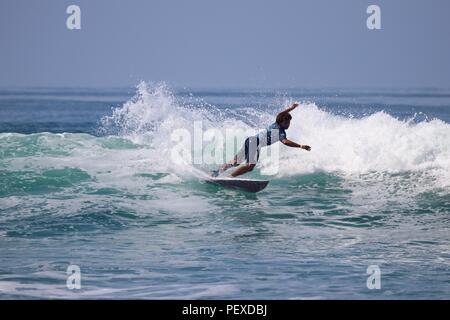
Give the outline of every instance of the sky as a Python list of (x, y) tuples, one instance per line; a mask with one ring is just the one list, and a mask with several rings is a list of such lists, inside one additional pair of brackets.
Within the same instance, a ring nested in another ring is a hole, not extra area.
[[(152, 82), (162, 81), (177, 87), (396, 87), (450, 87), (450, 1), (445, 0), (248, 0), (72, 0), (0, 0), (0, 87), (25, 86), (102, 87), (133, 86), (142, 80)], [(367, 7), (373, 3), (381, 8), (381, 30), (369, 30), (366, 25)], [(65, 24), (69, 15), (65, 12), (69, 5), (78, 5), (81, 10), (81, 30), (69, 30)]]

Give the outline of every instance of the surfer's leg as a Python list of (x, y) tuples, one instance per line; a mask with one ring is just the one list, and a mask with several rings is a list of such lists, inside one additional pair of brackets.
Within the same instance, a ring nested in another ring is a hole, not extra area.
[(239, 151), (233, 158), (232, 160), (231, 160), (227, 163), (223, 165), (219, 168), (219, 173), (223, 173), (224, 172), (232, 167), (235, 167), (242, 163), (246, 160), (246, 145), (248, 145), (248, 137)]
[(237, 165), (236, 155), (231, 161), (227, 163), (222, 165), (218, 170), (214, 170), (212, 174), (212, 176), (216, 177), (221, 174), (223, 173), (230, 168)]
[(244, 174), (253, 170), (259, 158), (259, 147), (258, 149), (259, 139), (256, 137), (251, 137), (246, 140), (245, 145), (244, 152), (245, 160), (246, 164), (242, 166), (237, 168), (231, 175), (232, 177), (236, 177), (240, 175)]
[(237, 156), (235, 156), (232, 160), (225, 164), (220, 167), (219, 172), (222, 173), (232, 167), (237, 165)]
[(220, 166), (218, 170), (213, 170), (210, 174), (214, 177), (216, 177), (223, 173), (232, 167), (238, 166), (239, 164), (237, 159), (237, 155), (235, 155), (233, 159), (227, 163), (223, 164), (224, 165)]
[(245, 164), (245, 165), (238, 167), (231, 175), (232, 177), (236, 177), (240, 175), (244, 174), (253, 170), (256, 165), (257, 164)]

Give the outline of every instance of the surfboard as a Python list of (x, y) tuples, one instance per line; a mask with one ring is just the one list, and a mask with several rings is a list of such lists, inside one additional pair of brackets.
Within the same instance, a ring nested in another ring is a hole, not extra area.
[(206, 182), (212, 184), (234, 189), (240, 189), (249, 192), (258, 192), (264, 189), (268, 185), (269, 181), (267, 180), (246, 179), (232, 178), (210, 177), (205, 179)]

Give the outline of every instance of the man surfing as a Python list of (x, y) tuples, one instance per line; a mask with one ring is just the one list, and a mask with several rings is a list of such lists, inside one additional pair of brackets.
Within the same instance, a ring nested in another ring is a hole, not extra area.
[[(259, 158), (260, 150), (263, 147), (268, 146), (278, 141), (289, 147), (300, 148), (309, 151), (311, 150), (311, 146), (298, 144), (288, 139), (285, 131), (289, 128), (292, 117), (290, 112), (299, 106), (297, 102), (277, 115), (275, 122), (257, 135), (246, 138), (244, 144), (240, 150), (231, 161), (223, 165), (217, 170), (213, 171), (211, 175), (215, 177), (232, 167), (239, 167), (231, 173), (231, 177), (236, 177), (251, 171), (254, 169)], [(246, 164), (240, 166), (243, 162)]]

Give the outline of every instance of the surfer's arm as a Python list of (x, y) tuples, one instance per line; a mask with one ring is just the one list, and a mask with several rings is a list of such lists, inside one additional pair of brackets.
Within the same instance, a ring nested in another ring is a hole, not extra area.
[(281, 112), (280, 113), (280, 114), (284, 113), (288, 113), (293, 110), (300, 105), (297, 103), (293, 103), (292, 106), (291, 106), (283, 111)]
[(304, 145), (298, 144), (288, 139), (284, 139), (280, 141), (285, 145), (291, 147), (301, 148), (306, 150), (309, 151), (311, 150), (311, 147), (307, 145)]

